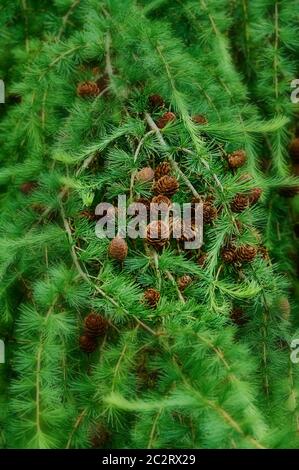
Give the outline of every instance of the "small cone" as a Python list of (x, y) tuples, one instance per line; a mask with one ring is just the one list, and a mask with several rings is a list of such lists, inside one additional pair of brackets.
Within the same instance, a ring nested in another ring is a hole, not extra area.
[(236, 325), (241, 326), (245, 324), (247, 320), (244, 314), (244, 311), (240, 308), (234, 308), (231, 313), (231, 319)]
[(221, 252), (221, 256), (223, 261), (226, 263), (232, 263), (236, 261), (236, 248), (230, 245), (225, 247), (224, 247)]
[(184, 275), (180, 277), (179, 277), (177, 281), (177, 284), (180, 291), (183, 291), (187, 286), (191, 284), (192, 280), (192, 277), (189, 275)]
[(247, 195), (243, 194), (237, 194), (231, 203), (231, 210), (236, 213), (240, 213), (244, 211), (248, 206), (249, 208), (250, 201), (249, 197)]
[(158, 108), (162, 108), (164, 105), (165, 104), (163, 98), (158, 94), (154, 94), (150, 96), (149, 96), (148, 100), (149, 104), (152, 109)]
[(36, 181), (31, 181), (27, 182), (24, 182), (20, 187), (21, 192), (25, 194), (29, 194), (34, 191), (37, 187), (38, 185)]
[(245, 164), (246, 160), (246, 154), (244, 150), (238, 150), (228, 155), (228, 161), (230, 168), (235, 169), (236, 169), (243, 166)]
[(213, 220), (217, 218), (217, 209), (212, 204), (208, 202), (204, 202), (203, 205), (203, 220), (204, 224), (210, 224), (214, 221)]
[(144, 299), (147, 304), (152, 308), (156, 308), (157, 305), (160, 299), (160, 294), (157, 290), (152, 288), (148, 288), (144, 293)]
[(100, 449), (104, 447), (109, 441), (111, 437), (111, 434), (103, 424), (98, 424), (92, 431), (90, 438), (90, 441), (93, 448), (98, 448)]
[(236, 257), (237, 261), (242, 262), (251, 262), (255, 258), (257, 254), (257, 250), (256, 247), (249, 245), (245, 245), (238, 247), (236, 251)]
[(200, 114), (198, 114), (194, 116), (193, 115), (192, 120), (194, 123), (203, 125), (208, 123), (208, 121), (206, 117)]
[(153, 246), (158, 247), (162, 247), (166, 244), (169, 239), (169, 229), (165, 222), (164, 222), (160, 220), (157, 221), (155, 220), (148, 224), (146, 233), (147, 237), (147, 243), (148, 243)]
[(97, 343), (95, 339), (85, 334), (82, 334), (79, 339), (79, 343), (81, 350), (87, 353), (91, 353), (94, 352), (97, 347)]
[(128, 247), (126, 241), (118, 236), (117, 236), (110, 242), (109, 249), (109, 255), (113, 258), (119, 261), (123, 261), (127, 256), (128, 252)]
[(155, 172), (155, 179), (158, 180), (162, 177), (169, 174), (171, 170), (171, 168), (170, 164), (166, 161), (162, 162), (156, 167)]
[(166, 196), (159, 194), (161, 195), (154, 196), (151, 201), (151, 203), (161, 205), (159, 204), (164, 204), (168, 206), (171, 206), (171, 200)]
[(85, 318), (84, 323), (85, 332), (88, 336), (92, 337), (96, 337), (104, 335), (108, 327), (108, 323), (106, 319), (102, 316), (98, 314), (92, 313)]
[(164, 195), (168, 197), (170, 197), (175, 194), (178, 190), (179, 188), (179, 184), (176, 178), (166, 175), (162, 177), (154, 184), (153, 190), (156, 195)]
[(97, 83), (92, 81), (87, 81), (83, 83), (80, 83), (77, 87), (77, 92), (78, 96), (83, 97), (97, 97), (100, 92), (100, 90)]
[(152, 168), (150, 167), (146, 167), (142, 169), (136, 174), (136, 180), (142, 182), (146, 182), (150, 181), (154, 179), (154, 172)]
[(260, 188), (254, 188), (250, 191), (249, 196), (249, 201), (251, 205), (257, 203), (260, 198), (262, 194), (262, 189)]
[(167, 124), (176, 120), (176, 116), (174, 113), (170, 112), (167, 112), (160, 117), (156, 123), (156, 124), (159, 129), (163, 129)]

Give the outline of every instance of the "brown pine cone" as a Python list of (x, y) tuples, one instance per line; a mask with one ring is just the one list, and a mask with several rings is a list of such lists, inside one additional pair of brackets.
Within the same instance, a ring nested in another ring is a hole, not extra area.
[(172, 219), (171, 221), (172, 225), (172, 233), (174, 238), (177, 238), (180, 233), (179, 240), (182, 241), (186, 242), (190, 242), (190, 243), (194, 241), (197, 235), (198, 229), (193, 225), (195, 224), (186, 223), (182, 221), (176, 219)]
[(299, 161), (299, 137), (297, 137), (293, 139), (290, 145), (289, 151), (292, 158), (294, 162), (295, 162)]
[(157, 120), (156, 124), (159, 129), (163, 129), (167, 124), (175, 120), (176, 120), (176, 116), (174, 113), (170, 112), (166, 112)]
[(250, 200), (248, 196), (244, 194), (238, 193), (240, 194), (237, 194), (231, 203), (231, 205), (230, 206), (232, 211), (236, 213), (240, 213), (242, 212), (249, 206)]
[(117, 260), (122, 261), (127, 257), (128, 251), (128, 246), (125, 240), (117, 235), (110, 243), (109, 248), (109, 255), (113, 258)]
[(154, 172), (152, 168), (150, 167), (145, 167), (136, 173), (136, 180), (142, 182), (146, 182), (150, 181), (154, 179)]
[(168, 197), (170, 197), (176, 193), (179, 188), (179, 184), (176, 178), (171, 176), (166, 175), (162, 177), (154, 184), (153, 190), (156, 195), (164, 195)]
[(236, 249), (236, 260), (240, 262), (251, 262), (255, 258), (257, 254), (257, 248), (251, 245), (242, 245)]
[(262, 190), (261, 188), (254, 188), (250, 191), (249, 196), (249, 201), (251, 205), (257, 203), (261, 196), (263, 191)]
[(156, 204), (161, 205), (159, 204), (164, 204), (168, 206), (171, 206), (171, 201), (168, 197), (161, 194), (160, 195), (154, 196), (151, 201), (151, 204)]
[(232, 321), (237, 325), (241, 326), (245, 324), (247, 320), (244, 314), (244, 312), (241, 308), (237, 308), (237, 307), (233, 309), (230, 316)]
[[(138, 198), (137, 200), (132, 203), (133, 208), (135, 204), (143, 204), (145, 207), (148, 213), (149, 213), (150, 209), (150, 205), (151, 201), (145, 198)], [(137, 205), (136, 208), (136, 215), (137, 213), (138, 212), (139, 212), (137, 209)]]
[(221, 254), (222, 260), (226, 263), (232, 263), (236, 261), (236, 248), (231, 245), (228, 245), (221, 250)]
[(205, 116), (201, 115), (202, 114), (198, 114), (192, 117), (192, 121), (196, 123), (197, 124), (207, 124), (208, 122), (208, 121)]
[(25, 194), (29, 194), (34, 191), (37, 187), (38, 185), (36, 181), (28, 181), (30, 182), (25, 182), (21, 184), (20, 189), (21, 192)]
[(91, 431), (90, 441), (93, 448), (103, 448), (104, 445), (108, 443), (111, 436), (110, 432), (107, 429), (103, 424), (99, 424)]
[(198, 258), (197, 260), (197, 264), (202, 267), (204, 266), (207, 260), (208, 255), (206, 253), (202, 253)]
[(203, 222), (206, 224), (210, 224), (217, 216), (217, 209), (212, 204), (208, 202), (204, 202), (203, 205)]
[(228, 155), (228, 161), (230, 168), (235, 169), (240, 167), (244, 165), (246, 161), (246, 154), (244, 150), (238, 150)]
[(77, 87), (77, 94), (82, 97), (97, 97), (100, 92), (100, 90), (97, 83), (92, 81), (85, 81), (87, 82), (80, 83)]
[(91, 313), (85, 318), (84, 323), (85, 333), (90, 337), (95, 337), (104, 335), (108, 327), (108, 323), (106, 319), (102, 316), (98, 314), (92, 313)]
[(161, 178), (162, 176), (169, 175), (171, 168), (170, 164), (166, 161), (163, 161), (156, 167), (155, 172), (155, 179), (157, 180)]
[(79, 339), (79, 343), (81, 350), (87, 353), (91, 353), (94, 352), (97, 347), (97, 343), (94, 337), (89, 336), (86, 334), (82, 334)]
[(177, 281), (177, 284), (180, 291), (183, 291), (192, 281), (192, 277), (189, 275), (184, 275), (180, 277), (179, 277)]
[(152, 308), (156, 308), (157, 305), (160, 299), (160, 294), (157, 290), (152, 288), (148, 288), (144, 293), (144, 299), (147, 304)]
[(169, 239), (169, 229), (166, 223), (160, 220), (157, 221), (155, 220), (148, 224), (146, 232), (147, 238), (147, 243), (148, 243), (156, 247), (161, 247), (165, 245)]
[(152, 109), (158, 108), (162, 108), (164, 105), (165, 104), (163, 98), (158, 94), (154, 94), (150, 96), (149, 96), (148, 100), (149, 104)]
[(98, 89), (99, 93), (105, 91), (103, 90), (107, 90), (109, 86), (109, 78), (107, 74), (104, 74), (103, 76), (99, 78), (96, 82)]

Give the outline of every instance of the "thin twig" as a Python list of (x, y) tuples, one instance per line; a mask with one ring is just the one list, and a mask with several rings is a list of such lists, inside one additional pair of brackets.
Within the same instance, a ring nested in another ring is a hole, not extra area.
[(186, 302), (180, 290), (179, 289), (177, 284), (174, 278), (170, 272), (167, 269), (166, 274), (168, 278), (172, 283), (176, 289), (178, 296), (181, 302), (184, 303)]
[[(200, 196), (190, 181), (187, 177), (182, 171), (179, 167), (177, 163), (172, 157), (169, 152), (167, 156), (167, 157), (176, 172), (177, 172), (196, 198), (200, 199)], [(168, 147), (168, 146), (163, 137), (159, 129), (151, 117), (148, 113), (145, 113), (145, 117), (147, 122), (151, 129), (155, 132), (160, 143), (162, 147), (164, 147), (167, 151)]]
[(111, 60), (111, 51), (110, 53), (111, 45), (111, 36), (109, 32), (106, 35), (105, 41), (105, 45), (106, 63), (106, 72), (110, 80), (112, 79), (113, 75), (113, 70)]
[[(135, 315), (131, 315), (129, 311), (124, 307), (119, 304), (115, 299), (111, 297), (102, 289), (99, 286), (92, 282), (88, 274), (83, 271), (80, 264), (77, 256), (73, 239), (71, 229), (66, 217), (62, 204), (60, 204), (61, 214), (66, 232), (67, 232), (68, 237), (71, 247), (71, 255), (75, 266), (81, 278), (87, 282), (90, 285), (107, 300), (113, 305), (118, 308), (121, 308), (125, 314), (132, 317), (141, 327), (155, 336), (160, 335), (157, 333), (137, 317)], [(117, 329), (113, 324), (112, 326)]]
[(82, 0), (75, 0), (67, 12), (63, 17), (62, 20), (62, 24), (58, 33), (57, 38), (58, 42), (60, 40), (63, 33), (65, 29), (65, 27), (68, 22), (69, 18), (73, 12), (74, 10), (80, 2)]

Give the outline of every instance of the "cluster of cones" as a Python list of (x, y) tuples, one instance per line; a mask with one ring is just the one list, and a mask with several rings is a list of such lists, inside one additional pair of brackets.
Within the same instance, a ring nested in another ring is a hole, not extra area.
[(84, 330), (82, 334), (79, 339), (79, 343), (81, 350), (87, 353), (91, 353), (95, 351), (97, 347), (99, 338), (104, 336), (107, 330), (109, 325), (106, 319), (101, 315), (92, 312), (85, 318), (84, 323)]

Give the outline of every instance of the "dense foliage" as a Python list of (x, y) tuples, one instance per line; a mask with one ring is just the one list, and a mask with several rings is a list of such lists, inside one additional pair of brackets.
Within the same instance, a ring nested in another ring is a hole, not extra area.
[[(1, 1), (0, 74), (6, 85), (6, 103), (1, 105), (1, 135), (0, 337), (6, 342), (6, 364), (0, 364), (0, 447), (7, 448), (260, 448), (299, 447), (299, 365), (290, 361), (290, 342), (299, 337), (296, 251), (298, 243), (293, 228), (299, 209), (297, 191), (298, 182), (287, 150), (296, 133), (296, 105), (290, 101), (290, 84), (298, 71), (298, 5), (296, 0), (186, 0), (87, 0)], [(101, 201), (117, 204), (117, 195), (126, 195), (129, 202), (152, 197), (152, 182), (137, 180), (136, 173), (145, 167), (155, 167), (167, 160), (180, 186), (172, 201), (189, 202), (195, 197), (211, 201), (218, 215), (204, 225), (204, 244), (201, 251), (185, 249), (172, 241), (159, 250), (142, 240), (127, 240), (128, 255), (122, 264), (108, 254), (109, 240), (95, 235), (94, 207)], [(93, 311), (106, 319), (108, 325), (91, 355), (79, 348), (85, 319)], [(255, 256), (248, 262), (225, 262), (222, 252), (232, 247), (253, 247)], [(241, 149), (246, 153), (246, 165), (231, 169), (227, 156)], [(145, 289), (157, 289), (161, 297), (154, 309), (143, 300)], [(99, 84), (99, 92), (84, 97), (77, 88), (85, 81)], [(241, 200), (255, 189), (262, 190), (259, 200), (240, 208)], [(163, 127), (154, 125), (169, 110), (176, 118)], [(192, 280), (184, 290), (178, 288), (178, 278), (188, 274)], [(154, 107), (148, 102), (151, 95), (163, 96), (164, 105)], [(195, 122), (195, 115), (205, 117), (202, 123)]]

